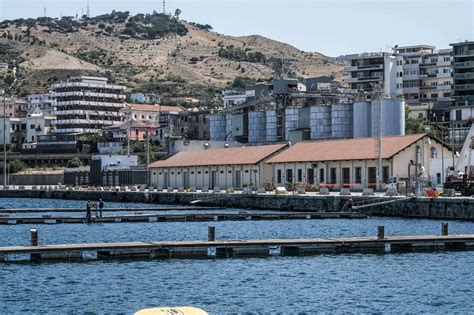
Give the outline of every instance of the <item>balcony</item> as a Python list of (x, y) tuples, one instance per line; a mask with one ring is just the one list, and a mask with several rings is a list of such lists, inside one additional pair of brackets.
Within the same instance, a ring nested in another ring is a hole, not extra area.
[(437, 66), (437, 61), (425, 61), (421, 63), (420, 62), (420, 66)]
[(465, 84), (463, 85), (454, 85), (454, 89), (455, 91), (459, 91), (474, 90), (474, 84)]
[(433, 86), (429, 85), (431, 86), (420, 86), (419, 89), (422, 90), (433, 90), (437, 89), (437, 86)]
[(474, 79), (474, 72), (468, 72), (466, 73), (458, 73), (454, 74), (454, 78), (457, 79)]
[(358, 65), (345, 67), (344, 69), (346, 72), (350, 72), (362, 70), (376, 70), (383, 69), (383, 64), (365, 64), (361, 65)]
[(458, 62), (454, 63), (454, 67), (457, 68), (474, 68), (474, 61), (466, 61), (464, 62)]

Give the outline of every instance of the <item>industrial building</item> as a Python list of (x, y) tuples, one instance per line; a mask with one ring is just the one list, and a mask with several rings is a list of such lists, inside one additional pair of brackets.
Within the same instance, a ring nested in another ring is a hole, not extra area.
[[(276, 186), (282, 186), (286, 183), (297, 183), (321, 186), (327, 186), (338, 191), (342, 187), (349, 187), (354, 190), (361, 190), (365, 188), (374, 188), (377, 184), (377, 167), (378, 155), (376, 138), (362, 138), (356, 139), (327, 140), (300, 142), (271, 158), (266, 162), (273, 166), (273, 181)], [(442, 165), (446, 167), (449, 165), (440, 162), (443, 157), (446, 163), (452, 156), (452, 152), (440, 143), (424, 134), (403, 136), (382, 137), (382, 173), (384, 183), (390, 177), (407, 178), (415, 173), (414, 163), (420, 164), (419, 172), (426, 172), (426, 182), (442, 183), (442, 176), (445, 176)]]
[(212, 189), (216, 188), (223, 189), (233, 188), (238, 189), (244, 187), (251, 186), (258, 187), (266, 183), (272, 182), (272, 167), (264, 162), (268, 159), (288, 146), (284, 144), (276, 144), (278, 145), (255, 146), (232, 148), (212, 149), (196, 151), (181, 152), (166, 160), (154, 162), (150, 166), (150, 184), (155, 187), (167, 188), (170, 187), (178, 189), (192, 188), (201, 189)]
[(51, 133), (58, 134), (91, 134), (98, 133), (102, 128), (119, 125), (123, 122), (123, 115), (121, 110), (125, 105), (125, 95), (123, 94), (125, 87), (120, 85), (108, 84), (108, 78), (81, 76), (70, 78), (68, 82), (59, 83), (52, 86), (54, 91), (53, 95), (56, 99), (56, 104), (57, 108), (54, 114), (58, 119), (54, 122), (55, 128)]
[[(236, 141), (241, 143), (258, 144), (265, 144), (288, 141), (295, 143), (306, 140), (332, 139), (360, 137), (368, 137), (376, 135), (375, 128), (380, 118), (382, 123), (382, 135), (404, 135), (405, 104), (403, 99), (382, 97), (380, 101), (381, 114), (379, 118), (378, 101), (372, 100), (366, 95), (359, 96), (347, 95), (327, 90), (327, 79), (310, 78), (305, 81), (309, 88), (296, 80), (276, 80), (271, 84), (255, 86), (249, 87), (246, 92), (249, 95), (264, 95), (260, 97), (249, 97), (247, 101), (232, 107), (228, 107), (221, 111), (210, 116), (210, 141)], [(252, 94), (248, 89), (259, 89)]]
[(130, 156), (122, 155), (97, 155), (91, 157), (90, 167), (66, 169), (64, 173), (64, 184), (72, 186), (86, 185), (103, 186), (121, 186), (144, 185), (148, 185), (148, 172), (146, 168), (138, 166), (138, 157), (135, 155)]

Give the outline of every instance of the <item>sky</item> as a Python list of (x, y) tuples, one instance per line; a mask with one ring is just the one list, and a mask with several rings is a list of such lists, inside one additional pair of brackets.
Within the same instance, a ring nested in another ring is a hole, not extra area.
[[(473, 39), (474, 27), (474, 0), (166, 0), (167, 12), (173, 12), (177, 7), (182, 10), (181, 19), (212, 25), (216, 32), (236, 36), (257, 34), (290, 44), (302, 50), (321, 53), (331, 56), (365, 52), (385, 51), (394, 46), (425, 44), (433, 45), (439, 48), (449, 48), (450, 43)], [(56, 17), (63, 15), (73, 16), (82, 9), (86, 12), (87, 0), (0, 0), (0, 20), (43, 16), (43, 10), (46, 5), (47, 16)], [(107, 13), (113, 10), (135, 13), (150, 13), (154, 10), (162, 12), (162, 0), (89, 0), (91, 16)]]

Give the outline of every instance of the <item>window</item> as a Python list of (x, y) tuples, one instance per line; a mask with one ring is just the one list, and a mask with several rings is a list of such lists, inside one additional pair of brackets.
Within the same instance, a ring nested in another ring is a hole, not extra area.
[(198, 171), (198, 174), (201, 174), (201, 171)]
[(190, 172), (192, 176), (194, 173), (194, 171), (193, 171)]
[(30, 124), (30, 129), (34, 129), (35, 127), (36, 126), (32, 124), (31, 126)]
[(325, 181), (325, 170), (321, 168), (319, 171), (319, 175), (320, 183), (326, 182)]
[(224, 170), (223, 172), (221, 169), (220, 174), (224, 174)]
[(249, 173), (249, 170), (245, 170), (245, 173)]
[(461, 121), (462, 119), (462, 110), (456, 110), (456, 119), (457, 121)]
[(229, 169), (228, 174), (231, 174), (233, 172), (230, 170)]
[(303, 181), (302, 174), (302, 169), (298, 169), (297, 172), (297, 182), (301, 182)]
[(431, 158), (433, 159), (437, 159), (437, 152), (436, 148), (432, 147), (431, 146), (430, 152), (431, 150)]
[(355, 167), (355, 173), (354, 175), (355, 179), (355, 183), (360, 184), (362, 183), (362, 168), (360, 167)]
[(330, 182), (331, 184), (335, 184), (337, 183), (337, 179), (336, 177), (337, 173), (336, 168), (330, 168)]
[(282, 172), (281, 170), (277, 170), (277, 183), (280, 184), (282, 183)]
[(171, 175), (174, 175), (174, 172), (171, 172)]

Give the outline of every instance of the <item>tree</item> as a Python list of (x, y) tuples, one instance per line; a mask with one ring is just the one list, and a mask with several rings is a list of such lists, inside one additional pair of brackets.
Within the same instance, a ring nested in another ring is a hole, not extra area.
[(409, 112), (410, 112), (408, 108), (406, 108), (405, 113), (405, 134), (412, 134), (427, 133), (431, 135), (432, 131), (425, 118), (421, 117), (414, 118), (409, 116)]
[(9, 168), (9, 173), (13, 174), (16, 173), (23, 171), (25, 168), (26, 170), (26, 164), (23, 162), (19, 160), (14, 160), (10, 162), (9, 161), (8, 170)]
[(78, 157), (74, 157), (74, 158), (68, 161), (67, 166), (67, 167), (71, 168), (75, 168), (80, 167), (83, 165), (81, 160)]
[(174, 17), (179, 20), (179, 16), (181, 15), (182, 11), (178, 8), (175, 10)]

